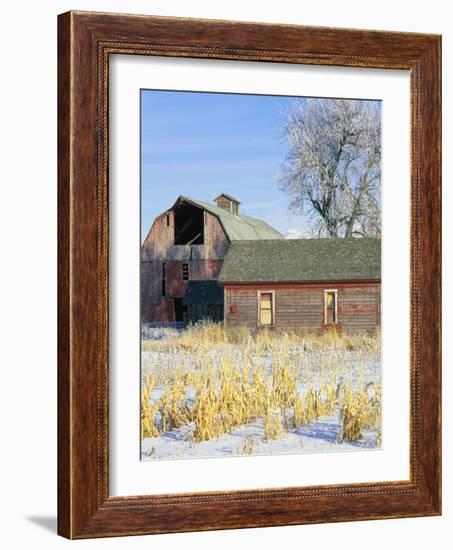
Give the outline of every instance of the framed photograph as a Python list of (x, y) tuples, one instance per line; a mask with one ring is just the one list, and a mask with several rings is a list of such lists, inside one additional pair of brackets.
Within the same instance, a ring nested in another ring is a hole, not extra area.
[(80, 538), (436, 515), (441, 514), (440, 240), (441, 130), (440, 37), (432, 35), (79, 12), (59, 15), (58, 193), (59, 213), (58, 531), (67, 538)]

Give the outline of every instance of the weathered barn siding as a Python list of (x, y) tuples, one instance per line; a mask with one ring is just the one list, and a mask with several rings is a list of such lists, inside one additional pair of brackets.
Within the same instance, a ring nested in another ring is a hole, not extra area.
[(173, 211), (169, 211), (168, 213), (170, 225), (167, 226), (167, 213), (162, 214), (156, 218), (142, 246), (141, 253), (141, 260), (146, 261), (160, 259), (165, 259), (167, 252), (174, 242), (174, 216)]
[(218, 218), (208, 212), (205, 211), (205, 239), (206, 259), (224, 259), (229, 249), (230, 243)]
[(215, 202), (218, 207), (233, 213), (234, 214), (239, 214), (239, 201), (226, 194), (220, 194), (215, 200)]
[(360, 286), (346, 286), (339, 295), (338, 313), (339, 321), (345, 329), (357, 331), (361, 330), (371, 330), (380, 326), (381, 314), (381, 309), (380, 305), (381, 301), (380, 288), (380, 284), (371, 284)]
[(253, 284), (233, 285), (225, 284), (224, 292), (225, 300), (225, 324), (229, 326), (246, 325), (255, 329), (258, 325), (258, 291), (274, 291), (275, 301), (274, 312), (275, 310), (274, 328), (289, 330), (293, 329), (320, 330), (325, 329), (324, 316), (324, 291), (337, 289), (337, 328), (344, 331), (374, 331), (380, 324), (380, 284), (375, 282), (363, 283), (340, 283), (336, 282), (324, 284), (301, 283), (289, 284)]
[(216, 203), (218, 207), (228, 210), (230, 210), (231, 200), (224, 196), (220, 196), (216, 199)]
[[(183, 280), (183, 263), (189, 264), (189, 278), (198, 280), (217, 279), (223, 264), (224, 259), (229, 247), (229, 242), (219, 220), (212, 214), (205, 212), (204, 245), (174, 245), (174, 212), (170, 210), (156, 218), (143, 244), (141, 254), (141, 288), (142, 318), (143, 322), (155, 321), (170, 322), (175, 320), (173, 298), (182, 298), (186, 291), (188, 282)], [(162, 274), (164, 262), (166, 267), (166, 290), (165, 297), (162, 296)]]
[(159, 319), (159, 322), (165, 323), (170, 322), (174, 322), (175, 318), (173, 300), (169, 298), (165, 298), (156, 304), (152, 304), (145, 301), (141, 303), (141, 313), (142, 319), (151, 320), (149, 321)]
[(142, 261), (140, 266), (141, 272), (140, 276), (141, 290), (141, 300), (142, 304), (155, 304), (160, 302), (162, 297), (161, 294), (161, 285), (162, 261)]
[(245, 325), (251, 328), (256, 327), (257, 323), (258, 302), (257, 295), (257, 287), (232, 287), (224, 286), (224, 317), (225, 325), (234, 327), (237, 326)]
[(156, 218), (143, 244), (141, 252), (141, 261), (147, 261), (164, 260), (173, 256), (184, 255), (185, 257), (180, 259), (189, 259), (192, 249), (194, 254), (199, 260), (210, 259), (224, 259), (229, 247), (229, 241), (225, 233), (219, 220), (212, 214), (205, 212), (204, 244), (188, 246), (184, 245), (174, 245), (174, 215), (172, 210), (168, 211), (169, 223), (167, 227), (167, 216), (165, 212)]

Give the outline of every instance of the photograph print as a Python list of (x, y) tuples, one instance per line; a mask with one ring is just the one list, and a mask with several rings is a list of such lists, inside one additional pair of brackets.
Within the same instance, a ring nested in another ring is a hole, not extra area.
[(372, 100), (236, 94), (141, 89), (141, 268), (141, 390), (140, 394), (141, 460), (151, 460), (376, 450), (382, 447), (381, 421), (381, 271), (381, 102)]

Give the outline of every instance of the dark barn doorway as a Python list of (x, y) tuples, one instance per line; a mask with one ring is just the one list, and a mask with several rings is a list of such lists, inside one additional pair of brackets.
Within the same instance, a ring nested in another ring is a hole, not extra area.
[(175, 321), (178, 322), (185, 322), (187, 317), (187, 309), (188, 311), (187, 305), (183, 305), (182, 300), (182, 298), (173, 298), (175, 315)]
[(190, 323), (195, 323), (205, 320), (210, 320), (216, 322), (223, 322), (224, 314), (224, 305), (223, 286), (216, 280), (189, 280), (186, 292), (183, 298), (183, 304), (188, 308), (186, 320)]
[(200, 208), (190, 204), (181, 202), (174, 208), (174, 214), (175, 218), (174, 229), (175, 230), (174, 241), (176, 245), (199, 245), (204, 244), (204, 211)]

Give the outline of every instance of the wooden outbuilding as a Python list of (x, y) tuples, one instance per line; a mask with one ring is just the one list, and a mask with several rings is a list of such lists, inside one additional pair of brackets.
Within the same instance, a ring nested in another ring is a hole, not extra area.
[(354, 239), (300, 239), (290, 240), (244, 241), (232, 243), (219, 276), (219, 280), (224, 286), (224, 321), (226, 326), (237, 326), (246, 325), (253, 329), (258, 328), (317, 331), (335, 327), (338, 331), (359, 332), (374, 332), (380, 325), (381, 281), (381, 240), (358, 238)]

